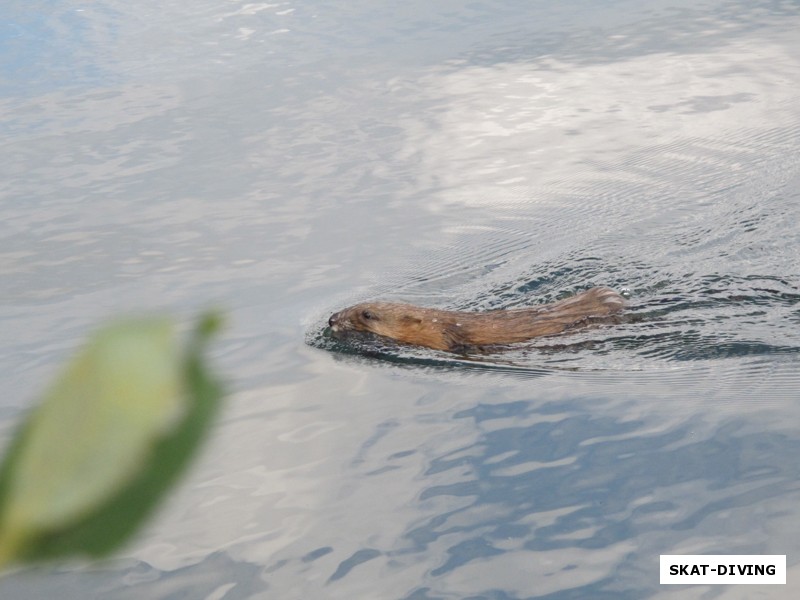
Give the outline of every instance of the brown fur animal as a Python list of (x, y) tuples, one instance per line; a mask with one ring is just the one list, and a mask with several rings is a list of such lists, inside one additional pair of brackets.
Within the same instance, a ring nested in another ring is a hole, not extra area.
[(408, 304), (383, 302), (362, 303), (345, 309), (332, 315), (328, 322), (334, 336), (355, 332), (370, 333), (407, 344), (454, 352), (462, 352), (472, 347), (499, 346), (555, 334), (586, 324), (593, 318), (607, 317), (621, 311), (624, 306), (624, 298), (608, 287), (596, 287), (557, 302), (528, 308), (479, 312), (450, 311), (420, 307)]

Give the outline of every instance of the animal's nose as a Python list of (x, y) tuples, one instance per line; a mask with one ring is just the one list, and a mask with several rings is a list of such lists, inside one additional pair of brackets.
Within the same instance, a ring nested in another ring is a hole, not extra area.
[(331, 328), (332, 327), (337, 323), (339, 313), (335, 313), (329, 318), (328, 323)]

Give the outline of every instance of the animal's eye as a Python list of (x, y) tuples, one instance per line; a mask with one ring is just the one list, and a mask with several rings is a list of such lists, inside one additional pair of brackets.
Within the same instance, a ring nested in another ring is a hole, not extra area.
[(372, 320), (374, 317), (373, 312), (372, 314), (369, 310), (365, 310), (363, 311), (362, 312), (362, 317), (366, 320)]

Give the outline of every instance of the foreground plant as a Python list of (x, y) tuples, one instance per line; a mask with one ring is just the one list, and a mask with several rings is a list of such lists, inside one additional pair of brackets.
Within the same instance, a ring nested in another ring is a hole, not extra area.
[(221, 323), (218, 315), (209, 314), (199, 319), (185, 349), (180, 349), (171, 320), (158, 318), (120, 321), (100, 330), (68, 365), (16, 431), (0, 466), (0, 565), (64, 557), (79, 554), (102, 557), (114, 550), (134, 533), (188, 464), (210, 426), (221, 399), (221, 387), (205, 366), (203, 356), (206, 345)]

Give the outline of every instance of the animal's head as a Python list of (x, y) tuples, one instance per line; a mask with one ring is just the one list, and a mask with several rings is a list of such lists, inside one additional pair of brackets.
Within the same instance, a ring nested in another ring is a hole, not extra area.
[(369, 333), (391, 339), (399, 342), (442, 349), (447, 349), (448, 345), (443, 340), (441, 328), (436, 326), (436, 318), (427, 314), (434, 311), (399, 303), (375, 302), (358, 304), (333, 314), (328, 321), (334, 336), (344, 336), (353, 332)]

